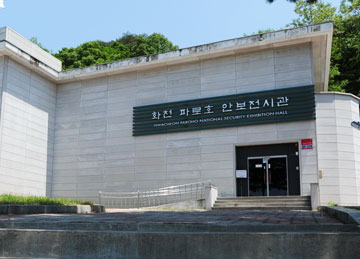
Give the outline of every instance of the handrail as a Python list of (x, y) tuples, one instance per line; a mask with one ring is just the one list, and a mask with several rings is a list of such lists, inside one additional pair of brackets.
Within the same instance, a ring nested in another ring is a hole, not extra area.
[(107, 192), (99, 191), (99, 203), (107, 207), (118, 208), (136, 208), (157, 206), (165, 204), (183, 201), (205, 199), (205, 186), (211, 186), (211, 181), (201, 182), (165, 187), (157, 189), (152, 189), (144, 191), (130, 192)]

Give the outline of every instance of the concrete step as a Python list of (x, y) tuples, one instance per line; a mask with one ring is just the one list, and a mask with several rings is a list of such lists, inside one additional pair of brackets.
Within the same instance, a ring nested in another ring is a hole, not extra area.
[(218, 198), (213, 207), (213, 209), (221, 210), (222, 209), (226, 210), (229, 209), (273, 209), (296, 210), (311, 210), (311, 203), (310, 196), (272, 196), (268, 197), (258, 196), (256, 197), (247, 197), (225, 198)]
[(221, 201), (237, 200), (241, 201), (248, 200), (254, 201), (252, 200), (310, 200), (310, 196), (268, 196), (252, 196), (248, 197), (241, 197), (223, 198), (219, 198), (216, 200)]
[(268, 206), (238, 206), (234, 207), (214, 207), (211, 209), (216, 210), (311, 210), (311, 207), (309, 206)]
[(234, 204), (220, 205), (216, 204), (212, 207), (224, 208), (231, 207), (280, 207), (290, 207), (299, 206), (306, 207), (310, 207), (310, 205), (296, 204), (285, 204), (279, 203), (277, 204)]
[(298, 203), (292, 204), (277, 203), (269, 204), (240, 204), (234, 203), (236, 204), (214, 204), (213, 208), (214, 207), (220, 208), (235, 207), (291, 207), (298, 206), (307, 207), (311, 207), (311, 205), (309, 204), (296, 204)]
[(297, 199), (299, 200), (291, 199), (260, 199), (256, 200), (250, 199), (246, 199), (242, 200), (218, 200), (216, 201), (221, 203), (230, 202), (253, 202), (251, 203), (260, 202), (310, 202), (310, 199)]
[(220, 208), (237, 207), (267, 207), (271, 208), (276, 207), (306, 207), (311, 208), (311, 206), (310, 205), (298, 204), (281, 204), (282, 203), (278, 204), (241, 204), (234, 204), (220, 205), (216, 204), (212, 207), (215, 208)]
[(229, 201), (217, 200), (216, 203), (221, 204), (237, 203), (248, 204), (266, 203), (309, 203), (312, 201), (306, 200), (257, 200), (247, 200), (241, 201), (231, 200)]
[(311, 204), (310, 203), (296, 202), (289, 202), (291, 203), (286, 202), (282, 202), (256, 203), (240, 203), (231, 202), (227, 203), (215, 203), (215, 205), (220, 206), (231, 206), (229, 205), (238, 206), (271, 206), (282, 205), (287, 206), (285, 205), (305, 206), (311, 206)]
[(311, 205), (310, 203), (294, 202), (289, 203), (281, 202), (275, 202), (271, 203), (216, 203), (215, 202), (214, 207), (255, 207), (265, 207), (282, 206), (286, 207), (287, 206), (301, 206), (310, 207)]

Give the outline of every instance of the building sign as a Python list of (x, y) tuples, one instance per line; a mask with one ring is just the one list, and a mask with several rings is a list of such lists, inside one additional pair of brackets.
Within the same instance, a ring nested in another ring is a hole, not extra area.
[(315, 119), (314, 85), (290, 88), (225, 96), (159, 104), (133, 107), (133, 136), (178, 132), (227, 127), (242, 126), (262, 124), (286, 122)]
[(313, 149), (313, 140), (311, 139), (302, 139), (301, 141), (301, 145), (303, 150), (306, 149)]

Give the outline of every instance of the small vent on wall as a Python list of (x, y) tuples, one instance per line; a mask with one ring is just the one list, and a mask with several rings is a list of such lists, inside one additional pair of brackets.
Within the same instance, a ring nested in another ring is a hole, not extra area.
[(352, 126), (360, 130), (360, 122), (353, 121), (351, 124)]

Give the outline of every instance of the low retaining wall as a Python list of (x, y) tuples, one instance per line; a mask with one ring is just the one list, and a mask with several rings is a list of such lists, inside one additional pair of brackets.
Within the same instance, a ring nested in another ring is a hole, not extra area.
[(72, 258), (110, 258), (145, 259), (171, 258), (175, 259), (192, 258), (203, 259), (220, 258), (224, 259), (243, 258), (290, 258), (294, 259), (301, 258), (357, 258), (360, 253), (360, 233), (318, 233), (314, 232), (306, 233), (297, 232), (293, 233), (289, 232), (264, 233), (254, 232), (171, 232), (107, 231), (76, 231), (54, 230), (22, 230), (0, 229), (0, 257), (18, 257), (47, 258), (51, 257)]
[(322, 211), (333, 217), (346, 224), (351, 224), (360, 225), (360, 210), (356, 209), (347, 208), (335, 206), (324, 206), (320, 207), (321, 212)]
[(100, 205), (96, 205), (92, 206), (88, 205), (71, 205), (67, 206), (59, 205), (0, 205), (0, 215), (3, 214), (7, 215), (10, 214), (61, 214), (65, 213), (68, 214), (89, 213), (93, 212), (97, 213), (101, 212), (105, 212), (104, 206)]

